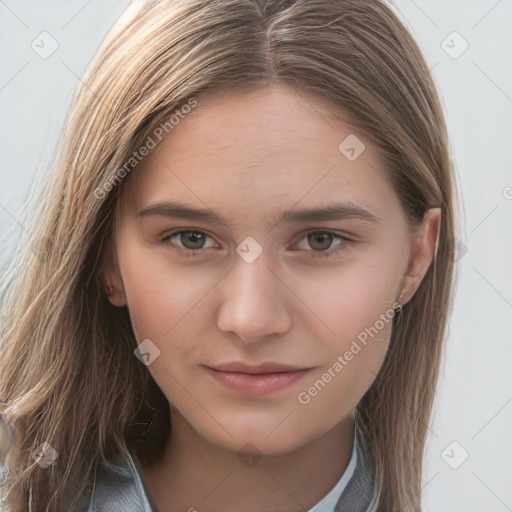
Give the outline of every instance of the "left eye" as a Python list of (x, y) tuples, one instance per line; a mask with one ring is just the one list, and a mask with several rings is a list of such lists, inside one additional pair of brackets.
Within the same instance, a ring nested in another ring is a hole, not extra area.
[[(317, 230), (307, 233), (301, 240), (306, 240), (308, 245), (314, 250), (304, 249), (307, 252), (311, 253), (311, 256), (316, 257), (322, 257), (327, 258), (336, 255), (340, 252), (348, 249), (352, 240), (342, 235), (328, 231)], [(338, 243), (332, 248), (333, 239), (338, 239)]]
[(307, 240), (308, 245), (316, 252), (323, 251), (330, 249), (332, 245), (334, 239), (339, 239), (341, 244), (341, 240), (347, 240), (346, 238), (331, 232), (323, 231), (315, 231), (307, 234), (305, 236), (302, 240)]

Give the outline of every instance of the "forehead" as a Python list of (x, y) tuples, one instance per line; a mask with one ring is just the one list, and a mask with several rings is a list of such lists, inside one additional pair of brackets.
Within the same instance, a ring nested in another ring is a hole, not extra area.
[(202, 99), (196, 108), (186, 115), (151, 152), (136, 171), (132, 194), (133, 208), (140, 210), (150, 204), (178, 199), (202, 207), (228, 209), (238, 215), (267, 211), (271, 214), (287, 209), (300, 202), (301, 206), (329, 201), (367, 203), (368, 208), (374, 210), (398, 200), (387, 179), (383, 164), (376, 148), (350, 124), (335, 116), (330, 105), (283, 86), (278, 86), (262, 90), (210, 96)]

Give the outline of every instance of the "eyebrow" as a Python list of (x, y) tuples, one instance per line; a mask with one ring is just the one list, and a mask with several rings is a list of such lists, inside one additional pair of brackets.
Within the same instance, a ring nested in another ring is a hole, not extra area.
[[(351, 202), (343, 202), (341, 203), (335, 203), (316, 208), (302, 209), (293, 209), (283, 212), (280, 216), (282, 220), (274, 222), (269, 222), (270, 225), (283, 222), (291, 224), (312, 223), (317, 222), (348, 219), (357, 219), (372, 223), (379, 224), (383, 220), (373, 211), (364, 206)], [(217, 213), (209, 209), (197, 209), (178, 202), (163, 201), (147, 207), (137, 213), (137, 217), (162, 216), (170, 218), (178, 218), (220, 225), (225, 227), (229, 227), (227, 220)]]

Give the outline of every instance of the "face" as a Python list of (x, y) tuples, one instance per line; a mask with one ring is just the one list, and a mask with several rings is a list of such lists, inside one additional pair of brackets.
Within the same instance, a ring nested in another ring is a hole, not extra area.
[(106, 276), (113, 288), (112, 303), (128, 307), (137, 341), (142, 344), (149, 370), (174, 409), (196, 433), (219, 446), (235, 452), (250, 442), (266, 455), (286, 454), (312, 442), (349, 417), (377, 374), (388, 347), (392, 326), (393, 304), (416, 286), (429, 265), (436, 236), (428, 226), (421, 236), (410, 229), (376, 148), (353, 128), (329, 114), (328, 107), (282, 86), (264, 90), (205, 98), (149, 155), (131, 178), (133, 197), (123, 203), (114, 239), (115, 256)]

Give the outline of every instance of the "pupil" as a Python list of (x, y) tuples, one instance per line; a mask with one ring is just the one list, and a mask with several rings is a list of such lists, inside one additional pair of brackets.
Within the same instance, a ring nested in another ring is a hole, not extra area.
[[(328, 249), (331, 244), (332, 235), (325, 233), (316, 233), (308, 235), (308, 241), (313, 249), (317, 251)], [(320, 242), (320, 247), (315, 243)]]
[[(190, 249), (194, 249), (201, 248), (203, 242), (205, 241), (200, 239), (202, 238), (202, 233), (192, 232), (187, 232), (182, 234), (182, 242), (184, 246)], [(188, 243), (192, 244), (192, 247), (188, 247), (187, 244)]]

